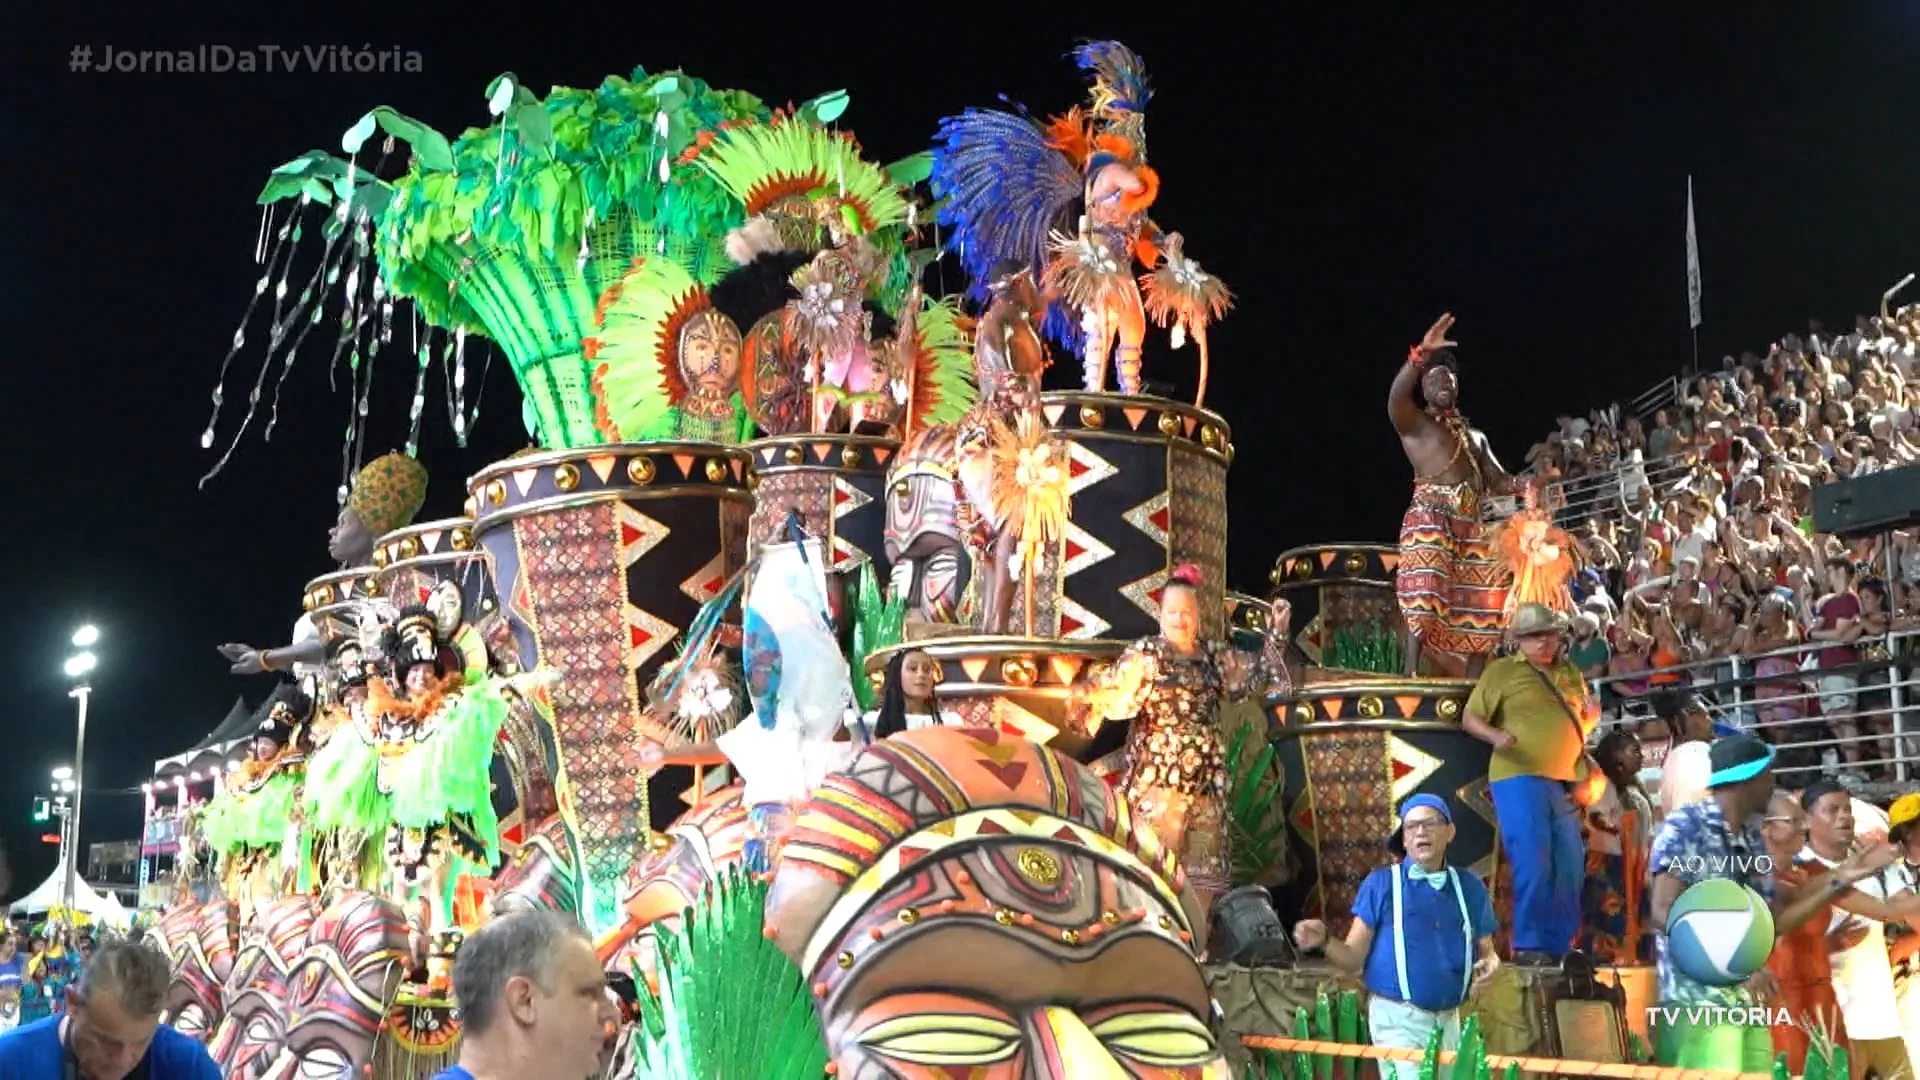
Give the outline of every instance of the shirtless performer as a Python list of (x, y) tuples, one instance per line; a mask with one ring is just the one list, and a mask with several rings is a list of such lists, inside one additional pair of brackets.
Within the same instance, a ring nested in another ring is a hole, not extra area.
[(1390, 416), (1415, 475), (1413, 495), (1401, 527), (1397, 591), (1403, 622), (1407, 675), (1418, 675), (1423, 649), (1463, 657), (1466, 677), (1476, 677), (1502, 636), (1509, 571), (1487, 540), (1484, 499), (1518, 492), (1523, 482), (1509, 475), (1495, 457), (1483, 433), (1470, 426), (1457, 410), (1458, 382), (1448, 334), (1455, 319), (1446, 313), (1428, 331), (1393, 380), (1388, 403)]

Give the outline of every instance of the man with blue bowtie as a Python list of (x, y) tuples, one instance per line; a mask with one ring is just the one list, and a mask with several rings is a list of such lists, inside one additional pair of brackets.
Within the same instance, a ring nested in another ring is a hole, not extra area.
[[(1402, 803), (1397, 826), (1386, 843), (1399, 862), (1376, 869), (1362, 882), (1352, 908), (1353, 921), (1344, 941), (1328, 940), (1326, 925), (1318, 920), (1306, 920), (1295, 926), (1295, 942), (1306, 951), (1324, 946), (1327, 960), (1347, 972), (1361, 974), (1369, 996), (1368, 1028), (1374, 1046), (1423, 1049), (1434, 1030), (1445, 1030), (1444, 1047), (1456, 1049), (1460, 1030), (1459, 1009), (1473, 990), (1487, 981), (1500, 964), (1492, 945), (1495, 917), (1488, 890), (1476, 875), (1447, 865), (1445, 853), (1454, 831), (1446, 801), (1432, 794), (1415, 794)], [(1416, 1080), (1419, 1062), (1383, 1062), (1383, 1080)]]

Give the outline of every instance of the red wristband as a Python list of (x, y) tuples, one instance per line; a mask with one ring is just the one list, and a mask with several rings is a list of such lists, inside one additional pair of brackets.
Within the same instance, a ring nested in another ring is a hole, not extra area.
[(1408, 357), (1408, 363), (1417, 368), (1422, 368), (1428, 363), (1431, 354), (1421, 345), (1410, 346)]

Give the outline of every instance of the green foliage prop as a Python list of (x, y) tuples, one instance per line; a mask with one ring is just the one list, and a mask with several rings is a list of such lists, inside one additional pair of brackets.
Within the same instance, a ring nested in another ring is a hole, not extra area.
[(1228, 745), (1225, 763), (1231, 781), (1228, 810), (1233, 880), (1236, 885), (1259, 882), (1283, 858), (1286, 821), (1273, 812), (1283, 787), (1274, 765), (1276, 752), (1257, 726), (1248, 724), (1235, 731)]
[(754, 1077), (760, 1080), (816, 1080), (826, 1072), (827, 1053), (803, 974), (762, 932), (768, 886), (733, 867), (686, 912), (681, 930), (661, 929), (658, 934), (659, 993), (650, 991), (642, 978), (641, 1017), (635, 1031), (637, 1073), (652, 1080), (709, 1080), (726, 1077)]

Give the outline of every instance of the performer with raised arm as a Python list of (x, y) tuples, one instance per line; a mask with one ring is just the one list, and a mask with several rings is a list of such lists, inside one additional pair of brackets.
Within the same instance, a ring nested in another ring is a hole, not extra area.
[(1227, 797), (1230, 785), (1220, 727), (1221, 702), (1292, 688), (1281, 650), (1292, 619), (1288, 601), (1275, 599), (1262, 652), (1241, 651), (1223, 642), (1200, 639), (1199, 589), (1203, 583), (1200, 569), (1186, 564), (1174, 569), (1160, 598), (1160, 633), (1134, 642), (1113, 664), (1076, 689), (1075, 711), (1087, 709), (1083, 723), (1091, 735), (1103, 720), (1135, 718), (1125, 749), (1120, 783), (1139, 823), (1150, 825), (1185, 872), (1204, 913), (1231, 885)]
[(1397, 590), (1405, 631), (1406, 673), (1417, 676), (1423, 649), (1462, 656), (1468, 676), (1476, 676), (1502, 638), (1509, 570), (1489, 540), (1483, 514), (1486, 497), (1515, 493), (1522, 485), (1498, 463), (1484, 434), (1473, 428), (1457, 410), (1458, 382), (1448, 334), (1455, 319), (1443, 314), (1412, 349), (1389, 389), (1389, 414), (1415, 475), (1413, 494), (1401, 527)]

